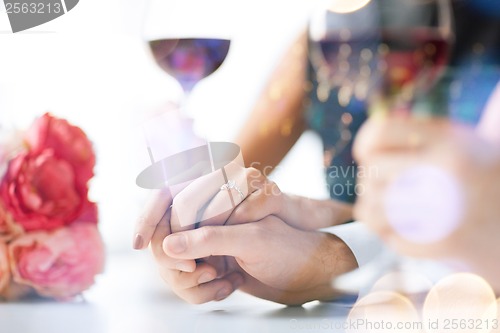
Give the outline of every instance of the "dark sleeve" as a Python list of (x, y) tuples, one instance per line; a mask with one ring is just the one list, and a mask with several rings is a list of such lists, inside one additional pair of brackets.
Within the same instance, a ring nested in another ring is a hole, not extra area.
[(356, 196), (358, 190), (356, 186), (356, 178), (358, 171), (358, 167), (355, 162), (352, 155), (353, 138), (366, 118), (366, 114), (363, 112), (359, 113), (351, 113), (353, 120), (348, 130), (351, 132), (351, 138), (346, 145), (334, 154), (330, 164), (326, 169), (326, 181), (331, 198), (348, 203), (354, 203)]
[(331, 198), (348, 203), (353, 203), (356, 197), (355, 192), (357, 168), (352, 156), (352, 147), (353, 139), (366, 118), (366, 111), (363, 103), (354, 99), (346, 106), (340, 106), (338, 99), (338, 92), (335, 88), (330, 92), (328, 97), (320, 99), (318, 96), (318, 83), (316, 79), (313, 67), (309, 63), (308, 77), (310, 90), (308, 96), (308, 107), (306, 111), (306, 117), (310, 128), (319, 134), (323, 144), (326, 182)]

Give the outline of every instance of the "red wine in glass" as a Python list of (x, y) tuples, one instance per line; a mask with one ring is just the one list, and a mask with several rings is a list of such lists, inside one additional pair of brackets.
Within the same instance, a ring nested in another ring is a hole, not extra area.
[(383, 30), (378, 34), (364, 34), (358, 37), (346, 38), (341, 38), (340, 34), (333, 34), (317, 42), (322, 56), (323, 64), (331, 74), (331, 85), (341, 87), (347, 85), (351, 87), (350, 91), (360, 99), (375, 98), (380, 95), (397, 103), (409, 102), (414, 98), (414, 92), (425, 93), (432, 88), (447, 64), (449, 51), (449, 41), (436, 29), (425, 27), (413, 27), (409, 29), (390, 29)]
[(215, 72), (221, 65), (224, 61), (228, 53), (230, 44), (230, 40), (225, 39), (203, 38), (183, 38), (181, 39), (162, 39), (150, 41), (149, 45), (154, 58), (159, 66), (170, 75), (177, 79), (186, 93), (190, 92), (196, 83)]
[(415, 93), (427, 93), (432, 87), (442, 73), (448, 61), (449, 49), (448, 39), (446, 38), (435, 29), (421, 27), (408, 30), (387, 30), (382, 32), (383, 42), (380, 46), (378, 52), (381, 60), (382, 86), (381, 90), (384, 95), (389, 98), (401, 97), (402, 102), (410, 102), (413, 98)]

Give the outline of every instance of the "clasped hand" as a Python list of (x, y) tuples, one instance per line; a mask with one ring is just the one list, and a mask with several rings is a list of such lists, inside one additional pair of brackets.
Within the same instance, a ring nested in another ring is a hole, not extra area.
[[(357, 267), (356, 260), (347, 245), (335, 236), (314, 230), (325, 222), (315, 223), (314, 214), (304, 213), (312, 218), (310, 223), (301, 223), (297, 211), (310, 209), (315, 206), (324, 206), (320, 210), (325, 217), (333, 217), (323, 212), (336, 209), (328, 201), (303, 204), (296, 198), (283, 194), (275, 183), (269, 180), (256, 169), (227, 165), (235, 185), (249, 190), (242, 197), (236, 188), (221, 190), (220, 177), (212, 173), (196, 179), (175, 196), (167, 189), (155, 192), (137, 225), (135, 247), (144, 248), (151, 241), (151, 249), (159, 267), (160, 275), (178, 296), (191, 303), (202, 303), (214, 300), (222, 300), (238, 289), (258, 297), (286, 304), (301, 304), (310, 300), (330, 300), (338, 294), (330, 285), (334, 277)], [(234, 207), (221, 211), (221, 207), (227, 206), (228, 196), (227, 191), (231, 191)]]

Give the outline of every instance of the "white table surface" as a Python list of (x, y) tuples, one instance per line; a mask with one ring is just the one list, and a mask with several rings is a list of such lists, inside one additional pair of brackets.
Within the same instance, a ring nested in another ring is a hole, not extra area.
[(236, 292), (224, 301), (198, 305), (190, 305), (177, 298), (160, 279), (155, 266), (149, 253), (131, 251), (124, 254), (109, 255), (105, 271), (98, 279), (96, 284), (84, 294), (84, 300), (62, 303), (38, 299), (11, 303), (0, 303), (0, 333), (103, 333), (114, 332), (118, 333), (137, 332), (143, 333), (156, 332), (168, 333), (195, 332), (255, 332), (260, 333), (273, 332), (343, 332), (334, 327), (343, 322), (349, 310), (349, 306), (341, 303), (325, 303), (313, 302), (301, 307), (289, 307), (258, 299), (240, 292)]

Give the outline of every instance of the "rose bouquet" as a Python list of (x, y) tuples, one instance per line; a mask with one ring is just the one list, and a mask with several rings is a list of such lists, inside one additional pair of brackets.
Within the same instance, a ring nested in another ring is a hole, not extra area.
[(94, 282), (94, 276), (102, 271), (104, 262), (104, 247), (97, 226), (97, 205), (88, 199), (88, 182), (93, 176), (95, 156), (91, 143), (81, 129), (47, 113), (36, 120), (26, 132), (12, 135), (0, 135), (0, 299), (15, 299), (34, 292), (41, 296), (64, 300), (72, 298), (91, 286)]

